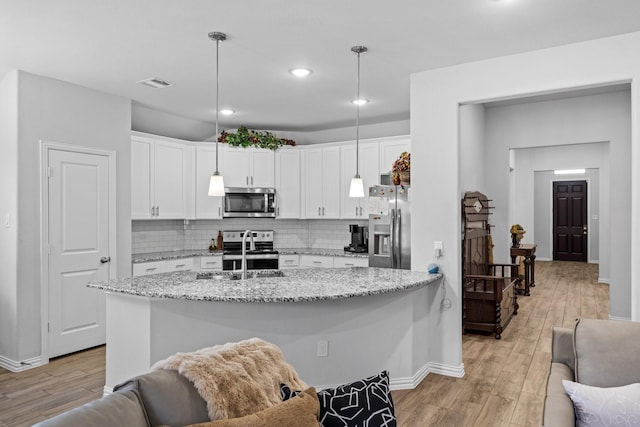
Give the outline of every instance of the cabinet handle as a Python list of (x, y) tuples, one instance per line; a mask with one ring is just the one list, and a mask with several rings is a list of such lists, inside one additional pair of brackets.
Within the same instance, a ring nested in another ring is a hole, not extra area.
[(179, 264), (174, 267), (176, 268), (181, 268), (185, 266), (185, 264)]
[(221, 207), (219, 207), (218, 210), (219, 211), (218, 216), (221, 216)]
[(326, 208), (322, 207), (322, 216), (325, 216), (325, 209)]
[(363, 216), (363, 209), (364, 208), (360, 207), (360, 216)]
[(246, 185), (249, 185), (249, 178), (250, 177), (246, 176)]
[(252, 187), (253, 185), (253, 176), (251, 176), (250, 180)]
[(278, 206), (277, 211), (277, 216), (280, 216), (280, 209)]
[(352, 263), (345, 263), (345, 266), (354, 266), (354, 264)]
[(318, 210), (318, 216), (322, 216), (321, 211), (321, 207), (319, 207)]
[(159, 216), (159, 206), (157, 206), (156, 209), (156, 216)]
[(323, 262), (319, 261), (313, 261), (314, 264), (320, 264)]
[(155, 216), (155, 207), (152, 206), (151, 211), (151, 215), (154, 216)]
[(145, 272), (146, 271), (154, 271), (158, 268), (154, 267), (150, 267), (152, 268), (146, 268)]

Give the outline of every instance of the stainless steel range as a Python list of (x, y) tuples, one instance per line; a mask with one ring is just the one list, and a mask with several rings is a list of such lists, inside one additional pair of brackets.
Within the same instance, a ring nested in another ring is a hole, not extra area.
[[(246, 250), (247, 270), (266, 269), (279, 269), (278, 259), (279, 259), (278, 251), (274, 249), (274, 230), (267, 230), (265, 231), (252, 231), (253, 241), (255, 245), (255, 249), (251, 249), (251, 243), (249, 238), (246, 242)], [(242, 267), (242, 243), (244, 230), (239, 230), (235, 231), (223, 231), (223, 270), (240, 270)]]

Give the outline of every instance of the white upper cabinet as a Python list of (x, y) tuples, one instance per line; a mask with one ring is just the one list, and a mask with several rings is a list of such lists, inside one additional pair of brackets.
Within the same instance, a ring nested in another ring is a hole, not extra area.
[(224, 163), (222, 170), (226, 187), (275, 187), (275, 155), (273, 150), (269, 150), (249, 148), (238, 148), (225, 146)]
[(275, 154), (276, 160), (276, 184), (277, 218), (290, 218), (297, 219), (301, 217), (301, 162), (300, 149), (282, 147), (277, 150)]
[(304, 169), (303, 174), (305, 178), (305, 216), (308, 218), (321, 218), (325, 219), (334, 218), (339, 218), (340, 214), (340, 146), (325, 147), (305, 149), (303, 153), (304, 159)]
[[(196, 174), (195, 185), (196, 219), (222, 219), (222, 215), (223, 197), (213, 197), (208, 195), (208, 189), (211, 175), (214, 173), (216, 166), (216, 151), (215, 142), (210, 145), (196, 147)], [(224, 155), (222, 147), (218, 147), (218, 170), (222, 164)]]
[(390, 172), (394, 161), (398, 158), (401, 153), (406, 151), (410, 153), (411, 147), (411, 142), (410, 137), (406, 136), (407, 137), (399, 137), (380, 140), (379, 147), (379, 173), (384, 174)]
[(132, 219), (151, 219), (155, 218), (174, 219), (182, 219), (187, 217), (187, 196), (189, 179), (189, 150), (187, 145), (161, 140), (156, 140), (140, 137), (133, 137), (131, 148), (131, 189)]
[(341, 177), (341, 198), (340, 217), (344, 219), (368, 219), (368, 214), (367, 210), (368, 202), (368, 191), (369, 187), (379, 183), (379, 145), (376, 143), (359, 143), (359, 173), (363, 181), (365, 198), (353, 198), (349, 197), (349, 192), (351, 181), (356, 172), (356, 142), (343, 145), (340, 147), (341, 153), (340, 161)]

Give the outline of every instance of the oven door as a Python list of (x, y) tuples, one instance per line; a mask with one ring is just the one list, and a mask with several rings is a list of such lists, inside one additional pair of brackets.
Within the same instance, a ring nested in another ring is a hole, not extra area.
[(275, 203), (275, 189), (271, 188), (233, 188), (225, 188), (224, 208), (223, 217), (275, 217), (276, 208)]

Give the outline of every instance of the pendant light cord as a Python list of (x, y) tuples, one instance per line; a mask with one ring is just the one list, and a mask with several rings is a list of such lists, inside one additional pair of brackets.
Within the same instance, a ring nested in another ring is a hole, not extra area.
[(359, 176), (359, 119), (360, 97), (360, 57), (361, 53), (359, 50), (357, 53), (357, 85), (356, 108), (356, 176)]
[(218, 155), (219, 133), (219, 50), (220, 38), (216, 38), (216, 121), (215, 125), (216, 151), (216, 162), (215, 175), (219, 174), (218, 165)]

